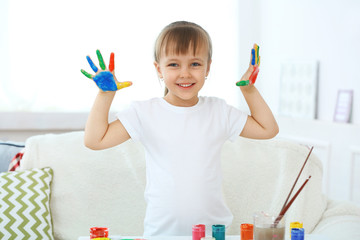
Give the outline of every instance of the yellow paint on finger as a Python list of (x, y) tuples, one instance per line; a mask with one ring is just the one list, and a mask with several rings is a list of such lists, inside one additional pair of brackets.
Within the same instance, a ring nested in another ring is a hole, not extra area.
[(254, 44), (255, 55), (254, 53), (255, 57), (255, 62), (259, 67), (260, 63), (259, 48), (260, 47), (256, 44)]
[(116, 84), (118, 89), (120, 89), (128, 87), (132, 85), (132, 82), (117, 82)]

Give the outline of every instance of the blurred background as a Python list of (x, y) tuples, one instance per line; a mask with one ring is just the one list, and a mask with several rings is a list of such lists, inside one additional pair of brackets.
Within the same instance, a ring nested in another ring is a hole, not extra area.
[(92, 72), (86, 60), (86, 54), (96, 60), (96, 49), (100, 49), (107, 64), (111, 52), (115, 52), (115, 68), (118, 81), (132, 81), (134, 86), (121, 90), (116, 96), (111, 111), (111, 116), (131, 101), (163, 96), (163, 88), (156, 74), (153, 64), (153, 50), (155, 39), (162, 28), (173, 21), (184, 20), (196, 22), (207, 30), (212, 38), (214, 51), (211, 72), (201, 94), (224, 98), (227, 102), (245, 111), (249, 111), (240, 91), (235, 85), (247, 68), (253, 43), (260, 44), (261, 68), (256, 85), (275, 114), (280, 126), (280, 132), (278, 137), (315, 147), (314, 152), (322, 161), (324, 169), (324, 193), (335, 199), (352, 201), (360, 205), (360, 73), (357, 69), (360, 64), (360, 0), (254, 0), (250, 1), (240, 0), (184, 0), (177, 2), (162, 0), (134, 0), (130, 1), (110, 0), (99, 1), (89, 0), (64, 0), (60, 1), (46, 0), (0, 0), (0, 140), (26, 141), (29, 136), (45, 133), (58, 133), (83, 129), (88, 114), (98, 90), (95, 84), (81, 74), (80, 69)]

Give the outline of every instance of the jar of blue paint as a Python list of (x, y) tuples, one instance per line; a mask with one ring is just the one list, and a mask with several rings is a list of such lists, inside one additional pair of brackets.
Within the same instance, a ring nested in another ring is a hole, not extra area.
[(291, 240), (304, 240), (304, 229), (302, 228), (292, 228), (291, 233)]

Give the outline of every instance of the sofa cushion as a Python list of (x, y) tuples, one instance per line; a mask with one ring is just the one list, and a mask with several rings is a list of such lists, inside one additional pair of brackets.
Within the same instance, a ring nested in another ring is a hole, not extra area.
[(8, 172), (0, 173), (0, 239), (53, 239), (52, 226), (49, 203), (50, 197), (50, 185), (52, 180), (53, 172), (51, 168), (44, 168), (42, 169), (36, 168), (34, 169), (16, 172)]
[[(143, 221), (145, 214), (144, 192), (146, 183), (144, 149), (141, 144), (130, 139), (119, 146), (99, 151), (93, 151), (86, 148), (83, 142), (84, 132), (71, 132), (62, 134), (50, 134), (34, 136), (27, 140), (25, 154), (20, 169), (27, 169), (51, 166), (55, 174), (52, 185), (51, 210), (53, 221), (55, 239), (66, 240), (88, 235), (90, 227), (99, 226), (109, 227), (110, 234), (130, 235), (141, 235), (143, 231)], [(226, 230), (228, 235), (240, 235), (240, 223), (252, 222), (254, 211), (266, 211), (279, 212), (309, 151), (307, 147), (281, 140), (250, 140), (239, 137), (235, 142), (225, 142), (222, 153), (222, 165), (224, 193), (225, 200), (234, 216), (233, 224)], [(307, 234), (311, 232), (319, 221), (326, 207), (326, 198), (322, 193), (322, 169), (320, 160), (312, 153), (294, 191), (294, 193), (307, 177), (311, 175), (311, 179), (286, 214), (286, 222), (303, 221)]]

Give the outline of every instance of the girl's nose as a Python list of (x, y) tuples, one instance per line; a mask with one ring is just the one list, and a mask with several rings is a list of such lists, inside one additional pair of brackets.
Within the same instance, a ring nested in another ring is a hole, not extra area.
[(189, 69), (187, 67), (183, 67), (181, 70), (180, 75), (181, 78), (190, 78), (191, 75)]

